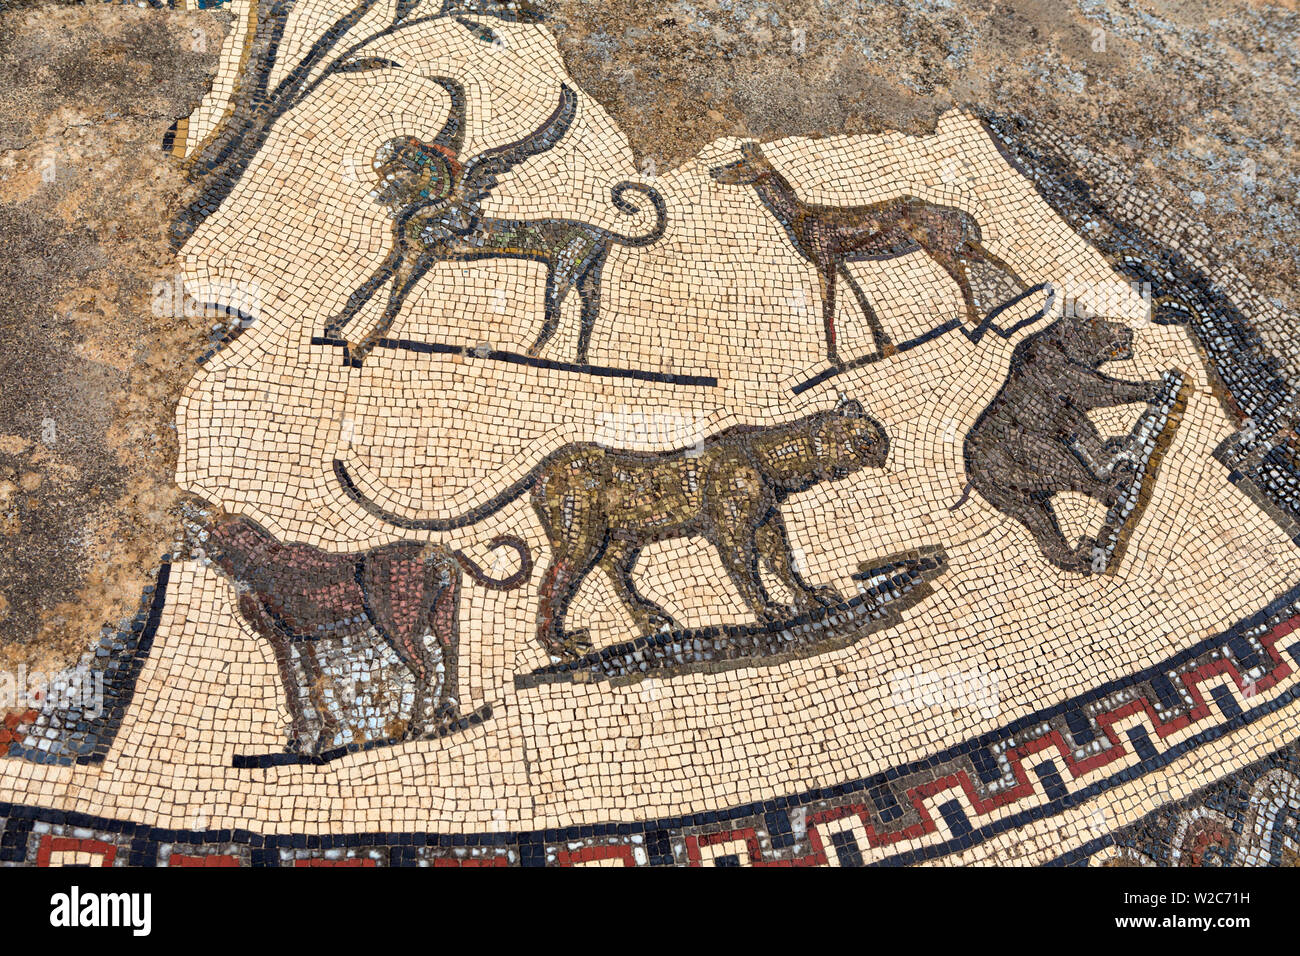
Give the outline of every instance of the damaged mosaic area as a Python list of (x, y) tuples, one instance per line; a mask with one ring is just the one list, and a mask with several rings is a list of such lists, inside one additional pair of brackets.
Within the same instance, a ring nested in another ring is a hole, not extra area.
[(548, 25), (495, 3), (233, 0), (234, 24), (209, 96), (167, 136), (194, 189), (170, 230), (186, 295), (225, 319), (177, 407), (178, 486), (188, 497), (184, 527), (129, 624), (100, 636), (85, 660), (103, 682), (95, 705), (61, 703), (10, 716), (0, 737), (0, 862), (48, 865), (456, 865), (1283, 864), (1300, 851), (1294, 744), (1300, 716), (1300, 485), (1293, 386), (1255, 330), (1276, 311), (1215, 255), (1212, 237), (1143, 194), (1063, 131), (993, 112), (948, 111), (931, 132), (717, 140), (671, 171), (646, 171), (609, 114), (568, 73)]

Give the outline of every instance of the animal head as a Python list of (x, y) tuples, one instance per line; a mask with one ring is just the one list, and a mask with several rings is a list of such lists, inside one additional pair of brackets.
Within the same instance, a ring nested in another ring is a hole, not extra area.
[(463, 168), (460, 158), (466, 123), (466, 98), (463, 85), (452, 77), (434, 76), (429, 80), (443, 88), (449, 99), (450, 107), (446, 121), (430, 143), (413, 136), (398, 136), (385, 141), (378, 149), (372, 164), (377, 176), (377, 188), (372, 194), (376, 200), (396, 212), (415, 203), (442, 202), (450, 197)]
[(1133, 331), (1124, 324), (1098, 317), (1076, 317), (1063, 320), (1053, 327), (1067, 357), (1073, 362), (1095, 368), (1106, 362), (1129, 359), (1133, 356)]
[(267, 576), (274, 569), (270, 557), (280, 545), (275, 537), (258, 523), (245, 517), (219, 513), (193, 528), (194, 536), (192, 546), (194, 556), (208, 560), (242, 588), (265, 584)]
[(712, 168), (709, 173), (715, 181), (727, 185), (746, 185), (758, 182), (775, 172), (774, 167), (762, 154), (756, 143), (745, 143), (740, 147), (741, 159), (728, 164)]
[(571, 87), (561, 83), (559, 103), (549, 118), (522, 138), (462, 159), (463, 136), (466, 123), (466, 100), (462, 83), (447, 77), (430, 78), (447, 91), (452, 106), (443, 127), (430, 143), (412, 136), (400, 136), (387, 140), (379, 149), (372, 163), (380, 181), (372, 196), (390, 209), (396, 219), (417, 207), (444, 205), (450, 207), (448, 221), (461, 223), (452, 230), (468, 229), (481, 201), (486, 198), (501, 176), (529, 157), (551, 149), (572, 125), (578, 108), (578, 97)]
[(377, 201), (395, 211), (414, 203), (434, 203), (445, 201), (452, 193), (458, 164), (445, 148), (423, 142), (412, 136), (401, 136), (390, 139), (381, 145), (372, 164), (377, 176), (377, 186), (372, 194)]
[(890, 444), (884, 425), (865, 413), (861, 404), (856, 400), (845, 400), (830, 412), (824, 414), (814, 427), (813, 440), (819, 462), (835, 477), (840, 477), (865, 467), (883, 467), (887, 458)]

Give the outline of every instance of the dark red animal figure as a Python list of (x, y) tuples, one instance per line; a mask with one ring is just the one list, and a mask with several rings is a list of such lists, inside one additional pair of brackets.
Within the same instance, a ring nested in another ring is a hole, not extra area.
[(870, 303), (844, 265), (849, 262), (898, 256), (922, 249), (958, 283), (969, 319), (977, 324), (981, 317), (966, 270), (970, 262), (986, 262), (1004, 271), (1024, 288), (1028, 288), (1009, 265), (982, 245), (980, 228), (974, 218), (960, 209), (905, 196), (864, 206), (843, 207), (808, 204), (799, 199), (792, 185), (762, 154), (757, 144), (747, 143), (741, 146), (742, 159), (710, 170), (713, 178), (721, 184), (754, 186), (761, 200), (782, 224), (799, 253), (816, 267), (823, 301), (823, 319), (828, 361), (840, 365), (834, 322), (837, 277), (841, 275), (850, 286), (883, 353), (890, 354), (892, 345)]
[[(390, 646), (415, 680), (415, 701), (402, 738), (409, 739), (436, 732), (458, 721), (457, 680), (458, 623), (462, 568), (481, 584), (494, 589), (511, 589), (527, 580), (533, 564), (526, 543), (510, 535), (493, 539), (492, 547), (511, 547), (518, 553), (520, 568), (506, 579), (493, 579), (463, 553), (440, 545), (405, 540), (358, 553), (331, 553), (307, 544), (282, 543), (256, 523), (244, 517), (225, 517), (208, 526), (202, 550), (238, 584), (240, 613), (272, 646), (283, 681), (291, 717), (290, 752), (317, 753), (335, 739), (340, 729), (324, 697), (322, 667), (314, 645), (318, 640), (364, 634), (372, 627)], [(295, 644), (306, 681), (302, 687), (291, 647)], [(302, 705), (304, 689), (314, 715)]]

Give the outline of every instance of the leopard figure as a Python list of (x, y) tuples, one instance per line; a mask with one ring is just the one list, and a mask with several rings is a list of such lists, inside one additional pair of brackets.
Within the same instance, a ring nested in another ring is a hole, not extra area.
[(798, 610), (843, 602), (834, 589), (808, 585), (796, 567), (780, 506), (789, 496), (824, 481), (841, 478), (866, 467), (883, 467), (890, 447), (884, 427), (852, 400), (830, 411), (819, 412), (787, 424), (765, 427), (743, 426), (725, 430), (690, 448), (665, 452), (614, 451), (591, 443), (568, 446), (546, 460), (533, 481), (531, 500), (549, 539), (552, 554), (539, 586), (538, 640), (551, 655), (570, 657), (590, 647), (585, 631), (565, 632), (564, 621), (568, 607), (592, 568), (600, 567), (643, 635), (676, 627), (676, 623), (662, 607), (638, 593), (632, 575), (642, 549), (653, 542), (700, 535), (715, 548), (735, 588), (752, 612), (763, 622), (790, 617), (790, 609), (771, 598), (759, 574), (762, 563), (792, 596)]

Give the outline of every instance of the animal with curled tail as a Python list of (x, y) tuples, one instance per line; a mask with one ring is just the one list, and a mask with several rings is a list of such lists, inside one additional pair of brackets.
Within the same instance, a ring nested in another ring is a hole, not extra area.
[(342, 461), (335, 461), (335, 472), (346, 493), (375, 516), (409, 529), (444, 531), (467, 526), (492, 515), (531, 489), (531, 502), (547, 534), (552, 555), (539, 584), (538, 641), (552, 656), (574, 657), (590, 646), (583, 632), (566, 632), (564, 618), (585, 577), (597, 566), (607, 574), (618, 597), (644, 635), (677, 626), (665, 610), (638, 592), (632, 575), (642, 549), (653, 542), (700, 535), (715, 548), (737, 592), (760, 620), (771, 623), (792, 613), (769, 594), (759, 572), (764, 566), (792, 597), (797, 610), (842, 603), (832, 589), (808, 585), (798, 573), (780, 507), (789, 496), (824, 481), (840, 479), (865, 467), (883, 467), (890, 444), (883, 424), (866, 414), (858, 401), (847, 400), (834, 407), (779, 426), (737, 426), (706, 438), (700, 446), (664, 452), (617, 451), (592, 443), (574, 443), (555, 450), (518, 481), (473, 511), (443, 519), (406, 519), (385, 510), (359, 492)]
[[(612, 244), (647, 246), (663, 236), (667, 220), (667, 207), (659, 192), (644, 183), (620, 182), (612, 188), (612, 202), (622, 214), (636, 214), (642, 211), (628, 196), (639, 192), (655, 210), (655, 223), (642, 235), (627, 235), (584, 222), (562, 218), (508, 219), (482, 216), (482, 205), (500, 176), (527, 158), (550, 150), (571, 126), (577, 111), (577, 94), (562, 84), (559, 105), (541, 127), (518, 141), (483, 152), (462, 163), (460, 156), (466, 117), (464, 89), (460, 83), (447, 77), (434, 77), (452, 99), (449, 119), (431, 143), (407, 135), (389, 139), (378, 149), (373, 165), (379, 180), (372, 196), (389, 210), (392, 220), (392, 246), (380, 267), (351, 294), (344, 309), (326, 322), (325, 337), (337, 343), (345, 339), (349, 363), (358, 366), (386, 335), (416, 283), (436, 262), (502, 258), (526, 259), (546, 263), (544, 323), (528, 353), (537, 356), (559, 327), (562, 305), (575, 287), (581, 299), (577, 362), (586, 363), (591, 336), (599, 316), (602, 269)], [(387, 303), (379, 321), (362, 335), (348, 334), (347, 327), (383, 284), (390, 283)]]
[[(415, 681), (414, 707), (403, 737), (412, 739), (452, 728), (461, 718), (457, 697), (459, 604), (462, 568), (482, 586), (502, 590), (514, 588), (529, 579), (533, 563), (525, 542), (506, 535), (491, 540), (490, 547), (509, 547), (517, 553), (519, 568), (507, 578), (491, 578), (463, 552), (435, 544), (403, 540), (358, 553), (331, 553), (303, 543), (282, 543), (263, 527), (245, 517), (225, 516), (203, 528), (202, 552), (237, 584), (239, 612), (256, 632), (270, 643), (280, 672), (291, 720), (288, 751), (310, 755), (325, 749), (340, 731), (323, 691), (323, 670), (314, 645), (323, 639), (361, 635), (373, 628), (393, 650)], [(303, 707), (304, 691), (314, 716)]]

